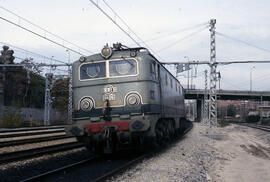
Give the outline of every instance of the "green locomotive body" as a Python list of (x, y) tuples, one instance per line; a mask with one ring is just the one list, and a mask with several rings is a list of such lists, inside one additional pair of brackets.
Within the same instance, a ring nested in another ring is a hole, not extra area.
[(183, 89), (178, 80), (152, 55), (144, 48), (131, 48), (125, 49), (118, 45), (112, 49), (106, 46), (102, 49), (101, 54), (97, 54), (86, 57), (81, 57), (79, 61), (74, 62), (72, 67), (73, 77), (73, 124), (66, 128), (67, 133), (76, 137), (85, 143), (88, 148), (98, 152), (103, 152), (108, 153), (118, 149), (135, 146), (143, 146), (154, 143), (160, 144), (170, 136), (175, 135), (183, 130), (185, 119), (185, 115)]

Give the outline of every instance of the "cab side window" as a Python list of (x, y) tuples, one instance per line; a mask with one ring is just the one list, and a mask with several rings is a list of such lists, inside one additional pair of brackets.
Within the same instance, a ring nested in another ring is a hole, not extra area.
[(151, 62), (150, 65), (150, 72), (154, 79), (155, 77), (156, 79), (156, 63), (155, 62)]

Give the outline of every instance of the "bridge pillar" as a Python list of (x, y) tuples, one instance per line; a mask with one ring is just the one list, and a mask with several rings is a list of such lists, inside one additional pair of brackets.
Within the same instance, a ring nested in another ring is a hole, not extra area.
[(197, 115), (196, 122), (201, 122), (201, 118), (202, 108), (202, 100), (201, 99), (197, 99), (196, 101)]

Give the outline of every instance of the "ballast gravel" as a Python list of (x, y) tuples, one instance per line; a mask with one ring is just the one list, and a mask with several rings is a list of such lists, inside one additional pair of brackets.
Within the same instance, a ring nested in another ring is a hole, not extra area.
[(194, 123), (193, 129), (180, 140), (168, 147), (166, 151), (161, 152), (152, 158), (147, 159), (112, 179), (109, 181), (134, 182), (206, 182), (255, 182), (263, 182), (270, 181), (270, 133), (260, 130), (243, 126), (232, 124), (226, 127), (212, 127), (206, 126), (199, 123)]
[(172, 181), (189, 182), (210, 181), (211, 179), (207, 172), (209, 168), (212, 164), (212, 162), (215, 157), (215, 151), (211, 144), (213, 141), (209, 136), (205, 134), (207, 127), (197, 123), (194, 123), (193, 129), (188, 133), (181, 139), (174, 143), (165, 150), (148, 159), (146, 159), (142, 162), (138, 164), (134, 167), (120, 175), (109, 180), (112, 181), (121, 181), (144, 182), (144, 181), (151, 182), (163, 182)]

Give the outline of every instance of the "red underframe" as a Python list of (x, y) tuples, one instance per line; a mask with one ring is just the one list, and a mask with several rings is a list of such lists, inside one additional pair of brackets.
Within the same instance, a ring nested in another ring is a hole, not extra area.
[(130, 120), (129, 122), (129, 120), (127, 121), (122, 121), (106, 123), (97, 123), (85, 124), (84, 127), (88, 129), (88, 134), (103, 133), (103, 127), (106, 126), (113, 126), (117, 125), (118, 127), (117, 132), (120, 131), (129, 131)]

